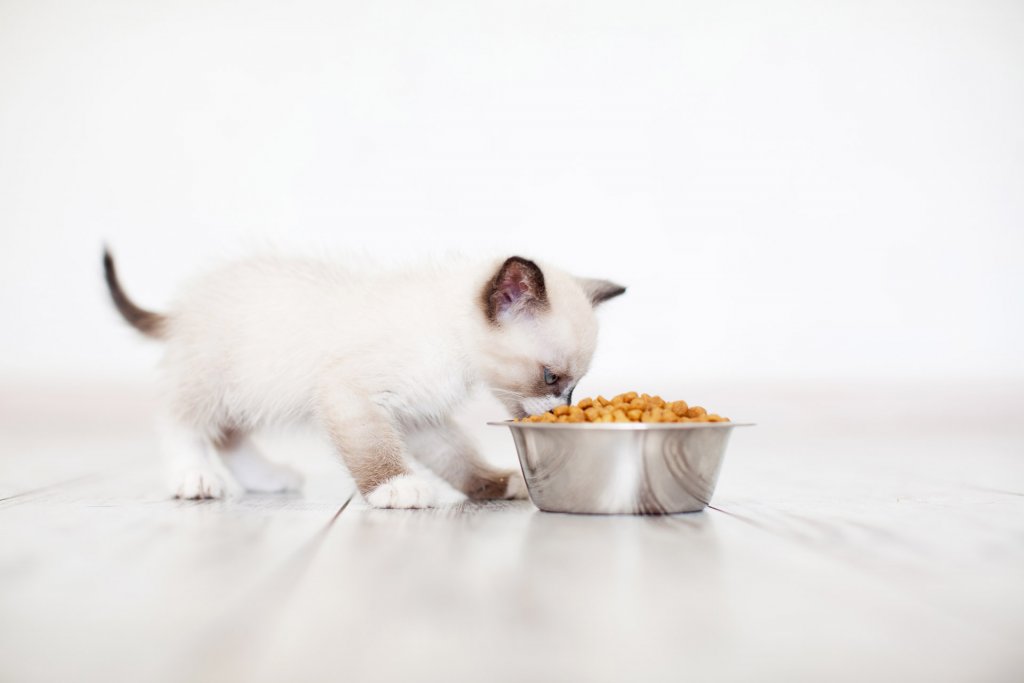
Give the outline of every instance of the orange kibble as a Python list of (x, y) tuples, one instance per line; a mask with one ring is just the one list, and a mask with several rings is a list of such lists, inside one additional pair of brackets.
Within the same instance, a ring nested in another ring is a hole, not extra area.
[(666, 401), (658, 395), (641, 394), (631, 391), (618, 394), (609, 400), (602, 395), (592, 398), (584, 398), (574, 405), (560, 405), (545, 413), (517, 418), (514, 422), (545, 423), (571, 423), (642, 422), (646, 423), (729, 422), (729, 418), (713, 413), (709, 414), (705, 408), (695, 405), (691, 407), (686, 401)]

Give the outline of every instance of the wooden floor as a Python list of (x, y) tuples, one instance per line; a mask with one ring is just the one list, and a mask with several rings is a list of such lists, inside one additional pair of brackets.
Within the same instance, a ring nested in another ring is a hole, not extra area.
[[(146, 422), (150, 398), (134, 388), (3, 393), (0, 397), (0, 681), (718, 681), (1024, 681), (1024, 399), (1024, 387), (1007, 383), (956, 386), (701, 388), (710, 405), (760, 426), (735, 434), (711, 510), (664, 518), (567, 516), (537, 512), (530, 503), (456, 504), (430, 511), (367, 510), (322, 443), (311, 435), (271, 435), (263, 441), (270, 456), (299, 463), (310, 478), (302, 495), (252, 495), (216, 502), (168, 501), (159, 485), (155, 442)], [(500, 429), (479, 428), (481, 439), (498, 460), (511, 458), (511, 439)]]

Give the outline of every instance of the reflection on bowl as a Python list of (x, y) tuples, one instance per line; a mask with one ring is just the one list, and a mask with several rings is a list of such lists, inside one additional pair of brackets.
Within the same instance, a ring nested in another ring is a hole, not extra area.
[(528, 423), (505, 421), (488, 424), (510, 427), (531, 499), (539, 509), (551, 512), (610, 514), (669, 514), (702, 510), (709, 502), (714, 490), (729, 437), (733, 428), (751, 425), (731, 422), (713, 423), (606, 423), (599, 424), (547, 423)]

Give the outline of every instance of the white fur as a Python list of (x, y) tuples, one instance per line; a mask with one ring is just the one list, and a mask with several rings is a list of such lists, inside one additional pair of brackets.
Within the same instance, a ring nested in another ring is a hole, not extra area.
[(505, 497), (507, 499), (528, 499), (528, 492), (525, 480), (521, 472), (517, 471), (509, 479), (508, 486)]
[(265, 458), (254, 445), (250, 437), (244, 436), (235, 444), (220, 451), (224, 464), (241, 486), (247, 491), (273, 493), (300, 490), (304, 477), (293, 468), (273, 462)]
[(409, 474), (396, 477), (379, 486), (365, 497), (370, 506), (380, 508), (422, 508), (434, 506), (438, 498), (437, 485), (418, 474)]
[[(226, 427), (243, 434), (266, 425), (310, 420), (325, 425), (339, 443), (369, 449), (380, 440), (406, 459), (401, 435), (425, 426), (444, 423), (476, 386), (487, 386), (516, 414), (538, 413), (564, 402), (571, 387), (557, 395), (532, 395), (525, 390), (546, 365), (577, 381), (587, 371), (596, 342), (597, 322), (584, 283), (550, 266), (542, 265), (550, 308), (539, 314), (504, 316), (497, 325), (487, 320), (482, 308), (483, 291), (503, 261), (459, 262), (394, 271), (355, 268), (325, 261), (262, 257), (230, 265), (193, 281), (167, 315), (164, 371), (166, 402), (165, 452), (169, 456), (176, 495), (188, 498), (219, 497), (227, 490), (224, 473), (217, 470), (213, 444)], [(297, 474), (263, 459), (247, 444), (222, 454), (242, 485), (251, 490), (284, 490), (298, 486)], [(421, 507), (436, 500), (417, 477), (402, 475), (366, 493), (369, 504), (384, 507)], [(519, 479), (509, 482), (509, 497), (525, 495)]]
[(165, 466), (165, 477), (172, 495), (178, 498), (193, 499), (220, 498), (228, 491), (227, 480), (219, 464), (213, 445), (205, 436), (188, 427), (169, 420), (162, 420), (160, 424), (161, 443)]

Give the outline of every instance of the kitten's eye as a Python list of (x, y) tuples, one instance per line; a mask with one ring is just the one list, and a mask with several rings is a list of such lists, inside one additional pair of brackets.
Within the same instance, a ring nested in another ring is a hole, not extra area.
[(552, 373), (546, 366), (543, 370), (544, 380), (547, 385), (553, 385), (557, 382), (559, 378), (556, 374)]

